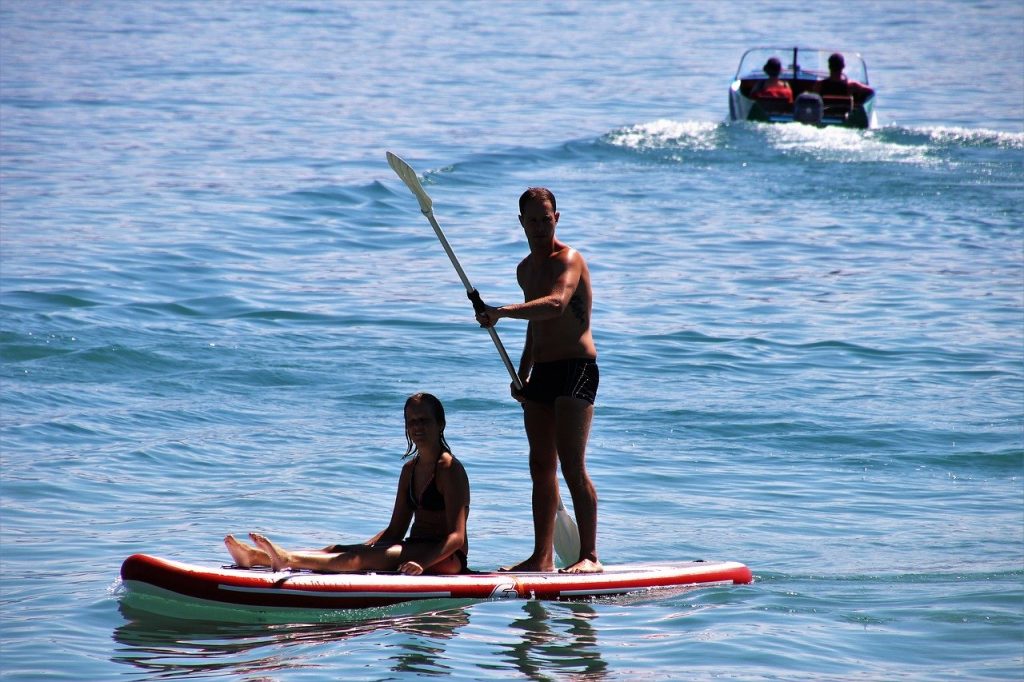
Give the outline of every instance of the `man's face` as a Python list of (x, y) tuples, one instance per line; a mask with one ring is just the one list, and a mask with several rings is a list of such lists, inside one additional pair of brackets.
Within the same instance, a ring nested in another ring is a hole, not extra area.
[(554, 211), (549, 200), (545, 199), (531, 199), (525, 204), (523, 212), (519, 217), (528, 239), (547, 239), (552, 237), (559, 218), (559, 213)]

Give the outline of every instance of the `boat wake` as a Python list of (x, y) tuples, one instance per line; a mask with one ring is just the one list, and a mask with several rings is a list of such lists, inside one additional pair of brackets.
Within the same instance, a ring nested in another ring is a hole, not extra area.
[(628, 126), (611, 132), (604, 136), (603, 141), (609, 145), (636, 150), (664, 149), (675, 148), (682, 150), (697, 150), (710, 151), (721, 147), (724, 126), (716, 122), (693, 121), (677, 121), (666, 119), (662, 119), (651, 122)]
[(716, 152), (724, 152), (723, 160), (733, 160), (736, 153), (751, 161), (780, 155), (802, 160), (848, 163), (902, 163), (925, 166), (944, 163), (964, 153), (969, 154), (974, 150), (1024, 150), (1024, 134), (992, 130), (951, 127), (926, 127), (920, 128), (892, 126), (868, 130), (795, 124), (658, 120), (626, 126), (607, 133), (597, 143), (644, 156), (654, 156), (670, 163), (692, 160), (695, 153), (706, 159)]
[(890, 126), (874, 132), (877, 136), (906, 144), (920, 144), (943, 148), (990, 148), (1010, 150), (1024, 150), (1024, 133), (1000, 131), (988, 129), (976, 129), (952, 126), (930, 126), (917, 128), (913, 127)]

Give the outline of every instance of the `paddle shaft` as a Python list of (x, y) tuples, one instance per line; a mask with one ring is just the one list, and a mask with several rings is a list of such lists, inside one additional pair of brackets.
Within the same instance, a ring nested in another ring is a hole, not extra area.
[[(484, 309), (484, 305), (477, 290), (473, 287), (431, 210), (422, 211), (429, 221), (450, 260), (466, 289), (467, 295), (471, 300), (476, 311), (480, 312)], [(511, 361), (494, 327), (490, 326), (487, 330), (517, 390), (521, 390), (523, 386), (522, 382)]]
[[(461, 280), (476, 311), (481, 312), (486, 308), (477, 291), (470, 282), (435, 217), (432, 210), (432, 200), (424, 189), (416, 173), (408, 163), (388, 150), (386, 156), (388, 163), (417, 199), (422, 212), (427, 218)], [(491, 338), (517, 390), (521, 390), (523, 385), (495, 329), (491, 326), (487, 328)]]

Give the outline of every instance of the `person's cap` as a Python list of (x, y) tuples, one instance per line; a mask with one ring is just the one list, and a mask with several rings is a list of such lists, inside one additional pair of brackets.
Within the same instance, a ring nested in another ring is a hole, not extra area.
[(837, 52), (831, 55), (828, 60), (829, 67), (833, 69), (842, 68), (845, 66), (845, 61), (842, 54)]

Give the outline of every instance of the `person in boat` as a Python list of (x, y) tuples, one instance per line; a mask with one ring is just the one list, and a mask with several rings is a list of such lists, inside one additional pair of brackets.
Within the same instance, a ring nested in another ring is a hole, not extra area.
[(525, 302), (494, 307), (485, 304), (475, 317), (483, 327), (492, 327), (502, 318), (527, 320), (525, 341), (518, 371), (523, 387), (521, 392), (512, 384), (512, 396), (522, 404), (529, 451), (534, 531), (534, 552), (525, 560), (505, 570), (528, 571), (553, 571), (553, 548), (556, 512), (559, 500), (557, 475), (559, 463), (571, 494), (580, 536), (580, 553), (576, 562), (561, 570), (571, 573), (590, 573), (603, 571), (596, 552), (597, 494), (584, 463), (599, 379), (597, 352), (591, 330), (592, 295), (590, 273), (583, 255), (554, 236), (559, 217), (553, 193), (545, 187), (528, 188), (519, 198), (520, 220), (531, 251), (517, 266), (517, 281), (524, 294)]
[(847, 78), (844, 73), (845, 65), (845, 60), (842, 54), (837, 52), (830, 55), (828, 62), (830, 74), (828, 78), (815, 83), (814, 91), (823, 97), (853, 97), (855, 102), (859, 104), (874, 94), (874, 90), (868, 86)]
[(793, 100), (793, 95), (790, 85), (780, 79), (782, 68), (780, 60), (775, 57), (771, 57), (766, 62), (763, 68), (764, 73), (769, 77), (765, 80), (757, 81), (751, 91), (751, 98), (758, 99), (782, 100), (792, 106)]
[[(276, 571), (286, 568), (305, 569), (326, 572), (397, 571), (407, 575), (434, 574), (450, 575), (468, 572), (468, 547), (467, 530), (470, 496), (468, 476), (463, 466), (452, 454), (444, 434), (446, 422), (443, 405), (434, 395), (418, 392), (407, 399), (404, 410), (407, 449), (404, 457), (412, 457), (402, 467), (390, 523), (386, 528), (362, 544), (329, 546), (321, 550), (287, 551), (258, 533), (249, 533), (255, 547), (246, 544), (229, 535), (223, 540), (236, 565), (244, 567), (269, 566)], [(404, 536), (412, 523), (409, 537)]]

